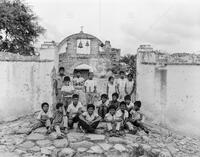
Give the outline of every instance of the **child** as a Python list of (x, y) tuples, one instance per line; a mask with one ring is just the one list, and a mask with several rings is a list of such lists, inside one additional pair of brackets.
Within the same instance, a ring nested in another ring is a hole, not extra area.
[(134, 108), (134, 105), (131, 101), (131, 96), (130, 95), (126, 95), (124, 98), (124, 100), (126, 104), (128, 112), (132, 111), (130, 110)]
[(127, 107), (126, 104), (123, 100), (120, 104), (120, 106), (119, 110), (116, 111), (116, 116), (123, 121), (121, 121), (121, 126), (124, 130), (126, 128), (129, 116), (129, 114), (127, 110), (126, 111)]
[(113, 93), (112, 95), (112, 99), (109, 103), (109, 106), (114, 105), (116, 109), (118, 109), (120, 102), (118, 101), (118, 97), (119, 97), (118, 93)]
[(112, 94), (116, 92), (116, 86), (114, 81), (114, 77), (112, 76), (110, 76), (108, 80), (107, 89), (107, 94), (110, 101), (112, 100)]
[(65, 110), (66, 110), (68, 106), (71, 102), (72, 96), (74, 92), (74, 88), (72, 84), (70, 82), (70, 77), (66, 76), (67, 77), (64, 77), (63, 85), (61, 89), (61, 93), (64, 106)]
[(93, 79), (93, 73), (91, 72), (89, 72), (88, 76), (89, 74), (88, 80), (86, 80), (84, 85), (85, 89), (86, 97), (86, 104), (94, 104), (94, 98), (97, 92), (97, 88), (96, 83)]
[(130, 111), (130, 118), (129, 120), (132, 125), (137, 127), (143, 130), (144, 130), (144, 132), (148, 134), (149, 133), (148, 129), (144, 126), (142, 120), (143, 120), (143, 116), (139, 111), (141, 107), (141, 103), (140, 101), (136, 101), (134, 104), (134, 108)]
[(74, 128), (73, 127), (73, 124), (78, 122), (79, 120), (79, 116), (82, 112), (84, 110), (83, 106), (79, 100), (79, 95), (75, 94), (74, 94), (72, 98), (72, 102), (68, 107), (67, 112), (68, 118), (69, 116), (69, 120), (68, 124), (70, 129)]
[(110, 136), (118, 136), (119, 134), (120, 127), (121, 123), (121, 119), (116, 116), (116, 107), (114, 105), (110, 105), (112, 106), (109, 106), (109, 112), (106, 114), (105, 119), (107, 123), (107, 129)]
[(87, 107), (87, 111), (80, 115), (79, 118), (79, 124), (81, 128), (84, 131), (82, 132), (89, 133), (94, 133), (101, 119), (101, 118), (95, 111), (95, 106), (92, 104), (88, 104)]
[(109, 104), (107, 100), (108, 100), (108, 98), (107, 94), (102, 94), (101, 96), (101, 100), (102, 101), (98, 102), (97, 106), (98, 114), (102, 119), (103, 121), (105, 117), (105, 116), (108, 112), (108, 106)]
[(61, 102), (61, 89), (65, 75), (64, 72), (65, 74), (65, 68), (64, 67), (60, 67), (59, 69), (59, 73), (54, 83), (54, 86), (57, 99), (57, 102)]
[(119, 100), (122, 100), (126, 94), (125, 91), (125, 85), (126, 81), (125, 76), (125, 72), (124, 71), (120, 71), (119, 75), (120, 73), (120, 78), (118, 79), (117, 86), (117, 91), (119, 95)]
[(64, 111), (64, 107), (62, 103), (57, 103), (56, 106), (56, 111), (53, 117), (52, 128), (56, 130), (57, 136), (57, 138), (62, 138), (63, 136), (62, 132), (61, 134), (61, 129), (63, 130), (64, 128), (64, 132), (67, 133), (68, 131), (67, 132), (68, 124), (68, 119), (66, 115), (63, 113), (65, 113)]
[(47, 129), (47, 133), (48, 135), (51, 131), (50, 129), (52, 116), (51, 112), (49, 110), (49, 104), (45, 102), (41, 104), (41, 107), (42, 109), (39, 113), (37, 117), (38, 122), (35, 124), (33, 126), (29, 132), (26, 134), (29, 134), (34, 130), (40, 127), (46, 127)]
[(129, 79), (126, 80), (125, 87), (125, 91), (126, 95), (130, 95), (131, 96), (131, 100), (134, 101), (135, 101), (135, 92), (134, 94), (135, 88), (135, 83), (133, 79), (133, 75), (132, 74), (128, 74), (127, 78)]

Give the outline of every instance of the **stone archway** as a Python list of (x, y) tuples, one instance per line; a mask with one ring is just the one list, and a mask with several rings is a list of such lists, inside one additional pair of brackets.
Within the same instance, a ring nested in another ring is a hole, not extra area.
[(88, 73), (91, 72), (93, 72), (93, 68), (90, 66), (86, 64), (79, 64), (79, 65), (75, 67), (73, 73), (76, 73), (78, 70), (80, 72), (82, 77), (86, 79), (88, 77)]

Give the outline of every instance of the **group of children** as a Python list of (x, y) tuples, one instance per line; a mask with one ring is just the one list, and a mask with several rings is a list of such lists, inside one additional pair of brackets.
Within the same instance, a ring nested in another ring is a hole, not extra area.
[[(95, 82), (93, 79), (93, 73), (89, 73), (88, 79), (86, 81), (81, 77), (79, 72), (76, 77), (71, 84), (70, 77), (64, 75), (64, 68), (60, 68), (59, 71), (60, 74), (55, 83), (57, 98), (57, 103), (55, 107), (55, 111), (53, 115), (50, 112), (48, 103), (43, 103), (41, 106), (42, 109), (37, 117), (38, 123), (34, 124), (29, 133), (39, 127), (44, 126), (47, 128), (47, 134), (55, 130), (58, 138), (62, 138), (66, 132), (68, 134), (68, 130), (73, 128), (75, 123), (77, 123), (77, 129), (85, 133), (94, 133), (100, 122), (104, 122), (106, 126), (107, 133), (111, 136), (119, 136), (123, 135), (125, 129), (131, 133), (135, 134), (139, 128), (148, 133), (148, 129), (143, 125), (143, 116), (140, 112), (141, 102), (136, 100), (134, 104), (132, 102), (134, 99), (134, 85), (133, 77), (130, 73), (127, 77), (127, 81), (125, 78), (125, 73), (120, 71), (120, 77), (118, 82), (114, 81), (114, 77), (109, 77), (107, 87), (106, 93), (101, 95), (101, 99), (98, 103), (94, 103), (93, 99), (94, 93), (97, 93), (97, 87)], [(86, 99), (86, 104), (83, 105), (79, 98), (83, 94), (82, 91), (86, 92), (85, 93)]]

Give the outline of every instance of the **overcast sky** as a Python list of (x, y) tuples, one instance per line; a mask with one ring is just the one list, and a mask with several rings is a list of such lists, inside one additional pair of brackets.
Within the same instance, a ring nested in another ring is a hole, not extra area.
[(47, 29), (47, 30), (44, 36), (41, 40), (45, 40), (49, 41), (54, 40), (59, 43), (64, 38), (72, 34), (80, 32), (80, 26), (84, 25), (84, 32), (94, 35), (101, 39), (103, 42), (110, 39), (112, 47), (121, 48), (122, 54), (135, 53), (140, 44), (151, 44), (154, 49), (165, 50), (171, 53), (174, 52), (191, 52), (189, 53), (200, 51), (200, 1), (196, 0), (25, 0), (39, 17), (40, 24)]

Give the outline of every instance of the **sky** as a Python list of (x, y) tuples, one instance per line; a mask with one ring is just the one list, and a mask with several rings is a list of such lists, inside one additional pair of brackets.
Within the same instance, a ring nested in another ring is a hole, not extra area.
[(192, 53), (200, 53), (200, 1), (196, 0), (24, 0), (32, 9), (39, 18), (39, 23), (46, 29), (46, 33), (39, 39), (40, 42), (45, 41), (54, 41), (59, 42), (69, 35), (80, 32), (81, 26), (84, 26), (83, 31), (97, 37), (104, 42), (107, 40), (111, 41), (112, 47), (121, 49), (122, 55), (129, 54), (135, 54), (140, 44), (150, 44), (156, 50), (162, 50), (171, 53), (183, 52)]

